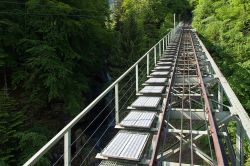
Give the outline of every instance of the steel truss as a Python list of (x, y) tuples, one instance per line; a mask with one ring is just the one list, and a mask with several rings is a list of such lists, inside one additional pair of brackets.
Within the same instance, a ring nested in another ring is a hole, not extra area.
[[(247, 114), (229, 85), (196, 33), (192, 28), (188, 26), (183, 28), (183, 32), (174, 81), (171, 90), (171, 96), (164, 127), (165, 135), (167, 139), (161, 140), (161, 150), (157, 157), (158, 160), (164, 163), (168, 162), (181, 163), (193, 165), (204, 165), (204, 162), (210, 165), (243, 165), (244, 161), (243, 142), (246, 135), (249, 141), (249, 133), (250, 121)], [(237, 123), (236, 136), (236, 149), (234, 149), (232, 142), (227, 129), (227, 125), (233, 121)]]

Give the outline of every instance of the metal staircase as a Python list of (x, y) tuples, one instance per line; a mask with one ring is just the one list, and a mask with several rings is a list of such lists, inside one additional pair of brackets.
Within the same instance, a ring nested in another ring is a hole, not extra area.
[[(104, 160), (99, 165), (109, 165), (110, 163), (123, 164), (150, 164), (150, 160), (146, 157), (150, 155), (146, 153), (151, 153), (151, 149), (155, 149), (156, 145), (155, 138), (160, 129), (160, 124), (162, 120), (160, 117), (163, 112), (163, 100), (165, 96), (167, 89), (169, 89), (169, 81), (172, 74), (173, 77), (173, 69), (177, 56), (176, 51), (177, 53), (178, 42), (180, 35), (180, 30), (179, 30), (172, 43), (170, 43), (149, 76), (148, 75), (149, 79), (143, 84), (144, 86), (138, 95), (138, 98), (128, 107), (131, 111), (119, 124), (118, 122), (119, 127), (116, 127), (121, 130), (113, 139), (104, 149), (101, 153), (97, 155), (97, 158)], [(125, 163), (118, 163), (120, 159), (126, 160)]]
[[(63, 149), (60, 156), (52, 160), (51, 165), (91, 165), (110, 166), (161, 165), (171, 166), (178, 165), (234, 165), (239, 166), (244, 164), (244, 153), (243, 149), (244, 138), (249, 142), (250, 130), (250, 119), (224, 77), (194, 30), (189, 26), (181, 23), (173, 29), (157, 43), (78, 115), (31, 158), (24, 165), (33, 165), (41, 159), (49, 150), (60, 149), (63, 143)], [(237, 125), (235, 146), (230, 135), (226, 127), (232, 123)], [(91, 121), (87, 126), (81, 126), (84, 130), (76, 136), (70, 133), (77, 131), (76, 126), (82, 121)], [(105, 101), (106, 105), (102, 107), (97, 107), (101, 101)], [(94, 112), (90, 120), (88, 115)], [(113, 97), (107, 100), (108, 94)]]

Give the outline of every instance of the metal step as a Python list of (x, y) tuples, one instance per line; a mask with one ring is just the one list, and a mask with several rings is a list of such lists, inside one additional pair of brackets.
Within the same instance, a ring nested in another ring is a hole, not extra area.
[(170, 66), (157, 66), (157, 68), (156, 66), (154, 70), (162, 70), (166, 71), (167, 69), (167, 71), (171, 70), (172, 67)]
[(173, 65), (173, 62), (161, 62), (161, 61), (156, 64), (158, 65), (171, 66)]
[(159, 60), (162, 62), (173, 62), (174, 60), (174, 58), (170, 57), (163, 57)]
[(176, 49), (173, 49), (169, 50), (165, 50), (165, 52), (163, 53), (168, 54), (175, 54), (176, 53)]
[(132, 132), (124, 131), (120, 131), (111, 141), (104, 149), (100, 154), (101, 156), (111, 158), (128, 160), (135, 161), (139, 161), (141, 157), (143, 151), (146, 145), (149, 138), (150, 133)]
[(166, 53), (162, 55), (161, 58), (161, 59), (164, 58), (173, 58), (173, 60), (176, 56), (176, 53), (170, 53), (172, 54), (168, 53)]
[(101, 166), (138, 166), (138, 164), (131, 164), (124, 162), (116, 161), (108, 160), (104, 160), (98, 165)]
[(159, 106), (161, 99), (161, 97), (151, 97), (142, 96), (138, 97), (132, 104), (131, 107), (136, 108), (148, 108), (157, 109), (158, 105)]
[(146, 85), (153, 84), (156, 85), (154, 84), (161, 85), (166, 85), (167, 83), (167, 78), (150, 78), (144, 83), (147, 83), (142, 85)]
[[(170, 162), (163, 161), (162, 166), (180, 166), (180, 163)], [(187, 164), (181, 163), (181, 166), (191, 166), (191, 164)], [(192, 165), (195, 166), (201, 166), (199, 165)]]
[(148, 77), (149, 78), (165, 78), (169, 76), (171, 72), (169, 71), (155, 71), (151, 73)]
[(147, 94), (159, 94), (163, 93), (165, 87), (163, 86), (146, 86), (138, 93)]
[(143, 128), (150, 128), (152, 124), (155, 117), (156, 113), (152, 112), (136, 111), (132, 111), (121, 121), (120, 126), (126, 127)]

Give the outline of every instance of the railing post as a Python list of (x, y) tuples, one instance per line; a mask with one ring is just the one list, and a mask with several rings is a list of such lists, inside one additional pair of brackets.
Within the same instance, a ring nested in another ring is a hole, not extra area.
[(168, 37), (163, 38), (165, 39), (165, 45), (167, 46), (165, 46), (167, 50), (168, 43), (167, 38)]
[(138, 73), (138, 63), (135, 68), (136, 80), (136, 93), (140, 92), (139, 91), (139, 86)]
[(159, 57), (161, 57), (161, 41), (159, 41)]
[(71, 129), (69, 129), (64, 135), (64, 166), (71, 166)]
[(120, 123), (119, 122), (119, 87), (118, 83), (116, 84), (115, 85), (115, 116), (116, 124)]
[(157, 56), (156, 53), (157, 55), (156, 50), (156, 46), (154, 46), (154, 62), (156, 67), (157, 60)]
[(162, 42), (163, 40), (163, 46), (162, 49), (164, 53), (165, 47), (165, 42), (163, 38)]
[(163, 42), (162, 45), (162, 55), (164, 52), (164, 47), (165, 43), (164, 45), (164, 39), (161, 41)]
[(176, 17), (175, 19), (176, 14), (174, 12), (174, 31), (175, 33), (176, 25), (175, 26), (176, 23)]
[(170, 41), (169, 34), (168, 32), (167, 38), (168, 42), (168, 46), (170, 43)]
[(149, 53), (147, 53), (147, 77), (149, 74)]
[(173, 28), (171, 31), (171, 40), (173, 40), (174, 34)]

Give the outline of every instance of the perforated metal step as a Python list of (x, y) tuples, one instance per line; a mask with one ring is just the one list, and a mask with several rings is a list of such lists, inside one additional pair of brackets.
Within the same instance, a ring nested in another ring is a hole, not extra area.
[(155, 70), (170, 70), (171, 68), (171, 66), (159, 66), (155, 67)]
[[(165, 162), (164, 160), (163, 165), (164, 166), (180, 166), (180, 163), (170, 162)], [(181, 163), (181, 166), (191, 166), (191, 164), (187, 164)], [(199, 165), (192, 165), (195, 166), (201, 166)]]
[(160, 61), (163, 62), (173, 62), (174, 60), (174, 58), (168, 57), (163, 57), (165, 58), (161, 58)]
[(147, 133), (139, 133), (124, 131), (120, 131), (111, 141), (104, 149), (101, 153), (102, 156), (110, 158), (124, 159), (126, 160), (139, 161), (142, 153), (145, 147), (149, 137), (149, 134)]
[(160, 62), (156, 64), (159, 65), (169, 66), (173, 65), (173, 62)]
[(155, 71), (157, 72), (153, 72), (149, 75), (154, 76), (166, 76), (170, 74), (170, 71)]
[(152, 124), (156, 114), (152, 112), (135, 111), (131, 111), (121, 122), (120, 125), (126, 127), (144, 128), (150, 128)]
[(145, 94), (158, 94), (163, 93), (164, 87), (165, 86), (145, 86), (140, 92), (140, 93)]
[(139, 97), (133, 102), (131, 106), (135, 108), (157, 108), (160, 103), (161, 99), (161, 97), (151, 97), (141, 96)]
[(145, 83), (152, 84), (166, 84), (167, 82), (167, 78), (152, 78), (148, 79)]
[(112, 161), (108, 160), (104, 160), (98, 165), (101, 166), (138, 166), (138, 164), (129, 164), (125, 162)]

